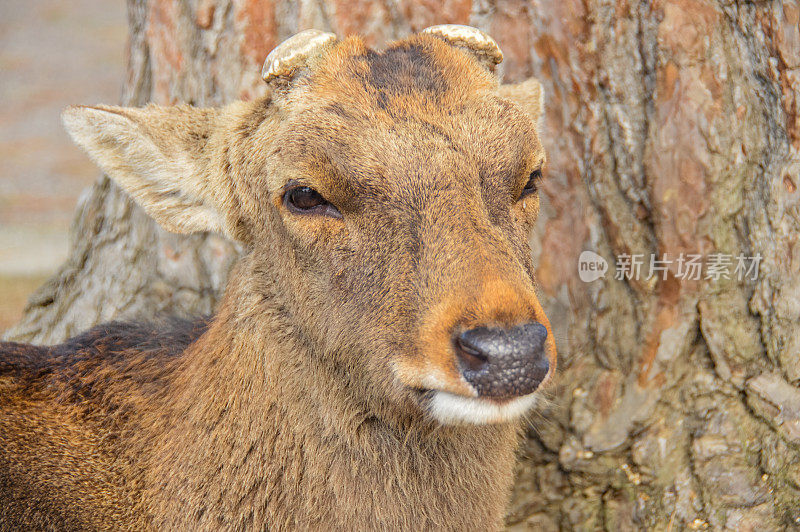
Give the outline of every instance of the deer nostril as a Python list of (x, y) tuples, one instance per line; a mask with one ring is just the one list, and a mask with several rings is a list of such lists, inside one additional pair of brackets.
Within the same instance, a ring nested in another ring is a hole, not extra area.
[(486, 367), (488, 363), (488, 355), (483, 352), (477, 347), (470, 343), (468, 338), (463, 334), (455, 339), (456, 348), (456, 352), (463, 369), (475, 372), (480, 371)]
[(541, 323), (531, 322), (509, 328), (479, 327), (462, 332), (454, 340), (458, 361), (462, 375), (473, 387), (479, 396), (490, 397), (500, 399), (521, 396), (535, 391), (547, 375), (550, 366), (545, 347), (547, 330)]

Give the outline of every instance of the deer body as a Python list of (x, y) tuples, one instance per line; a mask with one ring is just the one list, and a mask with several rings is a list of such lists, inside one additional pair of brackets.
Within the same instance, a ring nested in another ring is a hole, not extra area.
[[(99, 327), (65, 345), (52, 348), (4, 347), (16, 360), (16, 388), (3, 387), (0, 456), (0, 524), (83, 529), (259, 529), (270, 524), (277, 529), (362, 529), (495, 528), (501, 520), (511, 483), (516, 430), (512, 425), (435, 427), (428, 423), (391, 427), (377, 423), (347, 397), (354, 391), (330, 385), (340, 381), (319, 367), (321, 383), (310, 383), (308, 371), (284, 355), (303, 348), (266, 342), (232, 351), (237, 330), (251, 325), (266, 338), (277, 338), (288, 326), (277, 317), (252, 323), (237, 323), (239, 318), (225, 315), (225, 306), (213, 322), (173, 322), (164, 326), (120, 324)], [(19, 443), (27, 435), (26, 445), (3, 446), (10, 435)], [(9, 486), (27, 486), (27, 491), (8, 492)], [(67, 461), (57, 450), (76, 454)], [(7, 367), (0, 369), (3, 379), (10, 376)], [(99, 434), (108, 442), (95, 441)]]
[[(0, 344), (0, 527), (107, 529), (499, 529), (511, 485), (520, 419), (554, 369), (555, 351), (548, 323), (532, 291), (532, 268), (525, 235), (536, 212), (516, 199), (543, 157), (529, 119), (510, 103), (489, 93), (498, 89), (482, 64), (499, 62), (485, 41), (473, 42), (443, 30), (440, 35), (412, 37), (379, 56), (354, 38), (340, 43), (316, 36), (265, 64), (265, 77), (275, 86), (263, 101), (234, 104), (223, 110), (84, 108), (64, 118), (75, 139), (166, 228), (177, 231), (216, 230), (241, 241), (250, 250), (234, 270), (216, 315), (206, 321), (102, 325), (57, 347)], [(537, 84), (512, 88), (505, 96), (541, 111)], [(374, 110), (361, 117), (358, 98), (366, 98)], [(521, 128), (519, 138), (502, 134), (509, 127)], [(501, 132), (493, 135), (486, 128), (499, 121)], [(492, 198), (479, 194), (479, 186), (495, 191)], [(472, 96), (471, 82), (487, 88)]]

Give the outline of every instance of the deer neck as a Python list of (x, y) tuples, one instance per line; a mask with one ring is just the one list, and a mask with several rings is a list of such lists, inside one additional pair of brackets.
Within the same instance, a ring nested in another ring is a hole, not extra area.
[[(191, 518), (196, 525), (213, 524), (213, 519), (233, 520), (231, 524), (285, 523), (301, 528), (329, 525), (370, 529), (378, 522), (388, 527), (450, 526), (461, 521), (466, 528), (499, 526), (511, 485), (518, 427), (513, 425), (443, 427), (421, 418), (393, 422), (374, 416), (360, 405), (350, 383), (326, 366), (307, 367), (313, 357), (285, 331), (291, 330), (275, 310), (248, 301), (253, 295), (234, 289), (226, 297), (210, 328), (187, 352), (174, 380), (178, 395), (166, 435), (154, 454), (156, 477), (149, 482), (160, 509), (152, 513), (184, 517), (196, 508), (196, 500), (209, 500), (209, 508)], [(161, 525), (178, 525), (168, 520)]]

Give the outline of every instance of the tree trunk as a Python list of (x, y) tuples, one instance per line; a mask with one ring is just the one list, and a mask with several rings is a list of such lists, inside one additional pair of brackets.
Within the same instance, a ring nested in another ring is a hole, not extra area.
[[(186, 102), (211, 106), (260, 94), (259, 68), (270, 48), (297, 31), (311, 26), (341, 34), (362, 33), (373, 46), (439, 22), (469, 24), (493, 34), (505, 52), (505, 80), (517, 81), (533, 75), (543, 81), (547, 97), (543, 140), (548, 152), (543, 215), (533, 240), (541, 292), (560, 347), (560, 367), (550, 406), (535, 417), (525, 444), (508, 520), (512, 527), (552, 530), (704, 529), (767, 530), (800, 527), (800, 191), (800, 8), (794, 2), (532, 0), (369, 1), (315, 0), (130, 0), (131, 41), (124, 105)], [(161, 231), (104, 177), (81, 202), (73, 227), (72, 257), (32, 298), (23, 321), (6, 335), (9, 339), (52, 344), (103, 320), (164, 312), (190, 314), (211, 313), (238, 250), (216, 236), (179, 237)], [(610, 267), (604, 278), (584, 284), (579, 277), (578, 260), (583, 250), (595, 251)], [(632, 254), (644, 257), (642, 277), (616, 279), (615, 265)], [(681, 274), (679, 254), (702, 254), (704, 268), (698, 280)], [(733, 257), (729, 278), (706, 278), (713, 253)], [(742, 279), (733, 271), (737, 256), (762, 257), (757, 275)], [(666, 272), (647, 278), (650, 255), (671, 260)]]

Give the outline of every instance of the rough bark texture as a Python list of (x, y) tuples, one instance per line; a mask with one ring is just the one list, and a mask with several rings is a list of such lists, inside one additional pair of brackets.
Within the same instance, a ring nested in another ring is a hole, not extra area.
[[(795, 2), (550, 0), (400, 0), (394, 1), (286, 0), (129, 1), (131, 37), (125, 104), (189, 102), (207, 106), (260, 93), (259, 66), (272, 46), (301, 29), (315, 27), (343, 34), (364, 33), (373, 46), (439, 22), (471, 24), (492, 33), (505, 51), (505, 79), (512, 82), (536, 75), (546, 87), (547, 113), (543, 137), (549, 156), (542, 221), (533, 239), (541, 289), (560, 346), (559, 384), (552, 389), (552, 405), (535, 418), (525, 445), (508, 520), (511, 527), (578, 530), (683, 529), (773, 530), (800, 527), (800, 191), (800, 9)], [(6, 336), (11, 339), (50, 344), (108, 318), (162, 312), (193, 314), (211, 312), (237, 251), (230, 243), (213, 236), (181, 237), (164, 233), (110, 183), (102, 178), (81, 204), (74, 223), (72, 259), (32, 298), (23, 322)], [(624, 254), (677, 256), (682, 253), (763, 255), (758, 279), (681, 280), (673, 262), (665, 279), (614, 280), (615, 257)], [(578, 255), (590, 249), (607, 258), (612, 270), (604, 279), (584, 284), (578, 277)]]

